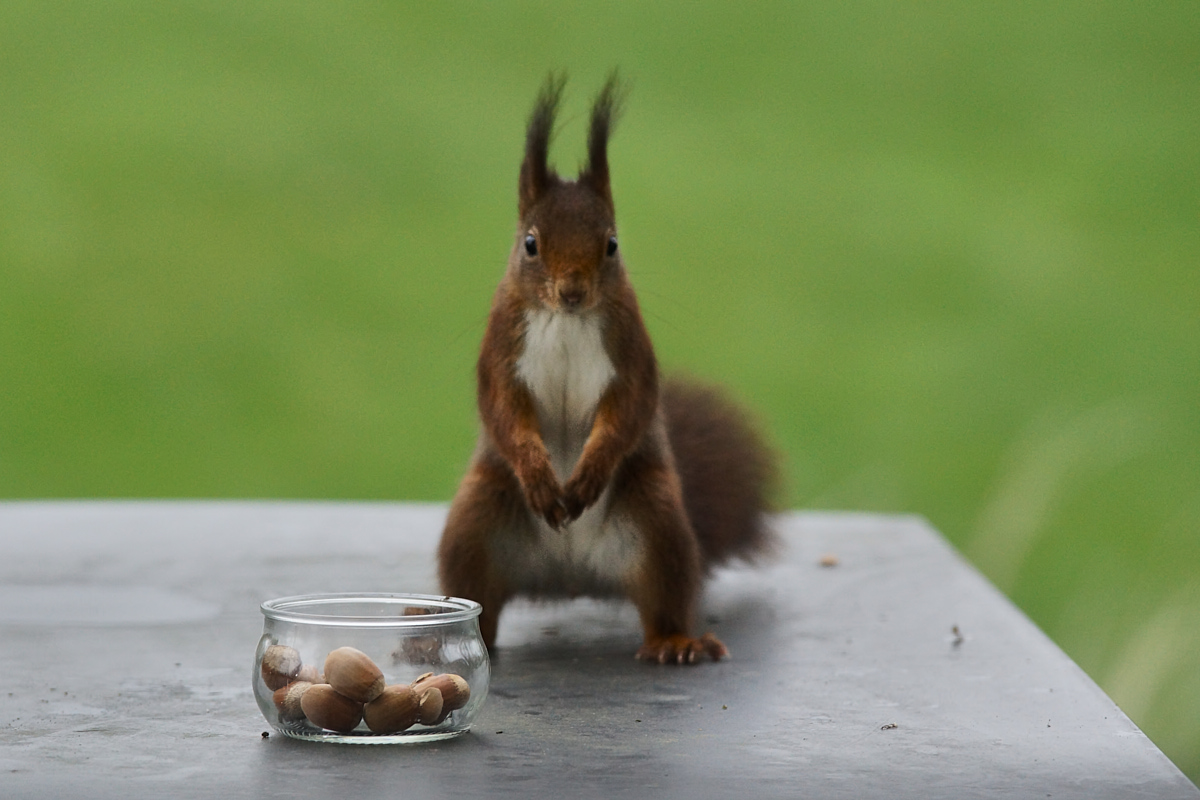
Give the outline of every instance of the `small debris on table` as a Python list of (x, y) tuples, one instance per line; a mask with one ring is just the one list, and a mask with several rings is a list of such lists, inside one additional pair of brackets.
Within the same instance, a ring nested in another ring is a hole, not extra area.
[(838, 566), (840, 563), (839, 557), (833, 553), (825, 553), (819, 560), (819, 566), (826, 568), (830, 568)]
[(890, 730), (897, 729), (898, 725), (894, 723), (889, 723), (882, 726), (880, 730)]

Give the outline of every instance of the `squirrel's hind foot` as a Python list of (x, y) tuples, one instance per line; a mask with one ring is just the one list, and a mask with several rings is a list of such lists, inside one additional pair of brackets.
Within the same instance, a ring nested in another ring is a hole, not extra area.
[(659, 637), (647, 641), (636, 653), (636, 659), (666, 664), (693, 665), (706, 655), (715, 662), (728, 655), (728, 648), (710, 632), (698, 638), (678, 634)]

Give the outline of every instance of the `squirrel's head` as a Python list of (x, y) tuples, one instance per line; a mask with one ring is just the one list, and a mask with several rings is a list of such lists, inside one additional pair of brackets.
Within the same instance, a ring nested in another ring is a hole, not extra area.
[(524, 158), (519, 177), (519, 223), (509, 268), (527, 301), (548, 309), (573, 313), (595, 308), (601, 297), (604, 284), (620, 273), (621, 267), (607, 156), (607, 141), (619, 114), (623, 91), (614, 71), (597, 97), (591, 111), (587, 160), (576, 181), (562, 180), (547, 163), (548, 150), (566, 76), (550, 76), (544, 85), (529, 120)]

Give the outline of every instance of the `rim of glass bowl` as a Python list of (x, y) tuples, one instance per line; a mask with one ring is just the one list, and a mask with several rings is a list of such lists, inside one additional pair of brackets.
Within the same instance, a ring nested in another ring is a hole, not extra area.
[[(443, 625), (469, 620), (479, 616), (483, 607), (475, 601), (442, 595), (379, 593), (335, 593), (291, 596), (265, 601), (259, 607), (265, 617), (279, 621), (316, 625), (347, 627), (410, 628)], [(373, 602), (399, 606), (429, 604), (447, 609), (428, 614), (389, 617), (336, 615), (306, 612), (305, 609), (315, 610), (326, 605), (342, 604), (356, 601)]]

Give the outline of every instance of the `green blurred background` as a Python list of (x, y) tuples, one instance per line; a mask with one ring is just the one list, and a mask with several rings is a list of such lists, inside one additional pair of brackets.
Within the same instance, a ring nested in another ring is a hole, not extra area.
[(786, 458), (786, 506), (924, 513), (1097, 680), (1194, 780), (1200, 777), (1200, 37), (1200, 3), (696, 3), (646, 8), (640, 3), (459, 4), (7, 2), (0, 5), (0, 496), (449, 499), (475, 440), (472, 368), (489, 301), (512, 241), (523, 122), (548, 69), (573, 72), (554, 160), (569, 174), (582, 157), (586, 102), (616, 64), (635, 82), (628, 113), (611, 149), (623, 248), (663, 365), (724, 381), (756, 410)]

